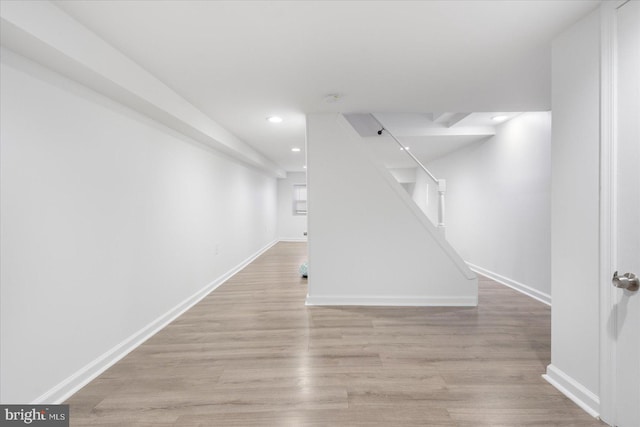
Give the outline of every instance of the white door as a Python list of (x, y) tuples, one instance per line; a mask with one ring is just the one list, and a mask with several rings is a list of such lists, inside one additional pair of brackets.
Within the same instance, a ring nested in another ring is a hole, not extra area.
[[(640, 276), (640, 1), (630, 1), (617, 8), (617, 81), (616, 100), (617, 132), (616, 197), (615, 208), (617, 224), (616, 237), (616, 267), (619, 274), (632, 273)], [(616, 380), (614, 401), (615, 411), (615, 425), (622, 427), (640, 427), (640, 291), (632, 291), (619, 289), (616, 294), (617, 327), (616, 346)], [(623, 279), (623, 285), (631, 282)]]

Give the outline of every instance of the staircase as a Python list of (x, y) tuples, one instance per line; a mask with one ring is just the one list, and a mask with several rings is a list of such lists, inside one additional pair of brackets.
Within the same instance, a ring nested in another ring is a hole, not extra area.
[[(446, 179), (437, 179), (410, 150), (410, 147), (403, 144), (386, 128), (379, 118), (372, 113), (370, 117), (379, 124), (380, 128), (376, 133), (380, 136), (388, 135), (397, 145), (402, 153), (412, 160), (416, 164), (413, 175), (414, 179), (413, 182), (400, 182), (404, 177), (395, 168), (395, 174), (391, 169), (389, 170), (392, 174), (411, 196), (412, 198), (424, 213), (439, 229), (444, 237), (445, 235), (445, 203)], [(429, 208), (429, 182), (434, 185), (437, 192), (437, 216), (434, 220), (432, 213)]]
[[(445, 239), (444, 202), (446, 184), (432, 175), (414, 156), (408, 156), (413, 162), (415, 181), (399, 182), (385, 164), (376, 157), (363, 137), (349, 119), (342, 115), (329, 113), (307, 115), (309, 266), (309, 286), (307, 305), (407, 305), (430, 306), (477, 306), (477, 279), (457, 253)], [(380, 137), (390, 139), (398, 150), (409, 152), (374, 116), (369, 115), (368, 121), (375, 135), (381, 130)], [(424, 182), (437, 194), (437, 203), (430, 203), (425, 192), (419, 189)], [(419, 199), (418, 190), (427, 198), (422, 206), (413, 199)], [(429, 219), (430, 207), (437, 207), (434, 220)]]

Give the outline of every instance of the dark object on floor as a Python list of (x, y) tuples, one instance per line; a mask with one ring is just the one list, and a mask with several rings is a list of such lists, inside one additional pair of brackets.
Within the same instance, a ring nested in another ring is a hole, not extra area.
[(299, 268), (299, 272), (303, 278), (307, 278), (308, 276), (308, 266), (307, 262), (303, 262)]

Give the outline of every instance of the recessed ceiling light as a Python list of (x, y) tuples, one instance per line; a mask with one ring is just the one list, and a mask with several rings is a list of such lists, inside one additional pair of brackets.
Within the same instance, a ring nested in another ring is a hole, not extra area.
[(406, 151), (410, 150), (410, 147), (406, 146), (408, 147), (400, 148), (401, 151), (408, 150)]
[(508, 116), (504, 115), (497, 115), (492, 117), (492, 120), (497, 121), (502, 121), (508, 119)]
[(301, 150), (300, 148), (296, 147), (290, 149), (292, 150), (290, 151), (295, 152), (300, 152)]
[(280, 123), (284, 120), (280, 117), (276, 116), (270, 116), (265, 119), (271, 123)]
[(303, 165), (303, 168), (305, 169), (308, 167), (305, 165)]

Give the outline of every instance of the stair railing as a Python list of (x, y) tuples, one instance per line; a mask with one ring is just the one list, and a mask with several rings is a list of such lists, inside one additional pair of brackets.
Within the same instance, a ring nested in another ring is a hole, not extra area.
[(420, 161), (416, 156), (404, 147), (406, 146), (402, 144), (395, 135), (386, 128), (379, 118), (372, 114), (370, 115), (377, 121), (380, 126), (380, 130), (378, 131), (378, 135), (388, 134), (398, 145), (403, 152), (407, 154), (428, 177), (437, 185), (438, 197), (438, 219), (437, 226), (443, 235), (445, 234), (445, 203), (446, 183), (446, 179), (437, 179)]

